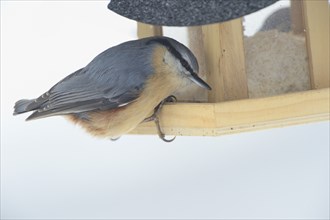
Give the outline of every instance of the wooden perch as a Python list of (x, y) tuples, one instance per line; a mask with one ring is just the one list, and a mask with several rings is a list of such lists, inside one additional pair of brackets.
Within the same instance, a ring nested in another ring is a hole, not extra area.
[[(169, 104), (164, 106), (160, 115), (160, 121), (163, 131), (168, 135), (210, 136), (216, 136), (226, 134), (263, 129), (268, 128), (279, 127), (318, 121), (329, 120), (329, 109), (330, 91), (327, 87), (326, 89), (314, 90), (277, 96), (257, 99), (248, 99), (216, 103), (183, 103)], [(153, 121), (142, 124), (130, 134), (157, 134)]]

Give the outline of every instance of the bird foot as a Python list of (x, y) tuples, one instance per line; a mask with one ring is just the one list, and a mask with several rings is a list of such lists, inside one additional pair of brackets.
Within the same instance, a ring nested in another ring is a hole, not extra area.
[(159, 117), (158, 117), (161, 110), (163, 106), (166, 102), (176, 102), (177, 100), (175, 96), (172, 95), (166, 98), (162, 101), (155, 107), (154, 112), (151, 116), (143, 120), (143, 122), (145, 122), (154, 121), (156, 125), (159, 138), (166, 142), (171, 142), (177, 137), (175, 137), (171, 139), (167, 139), (165, 138), (165, 134), (162, 132), (159, 121)]
[(110, 140), (113, 141), (117, 141), (120, 137), (121, 136), (117, 137), (111, 137)]

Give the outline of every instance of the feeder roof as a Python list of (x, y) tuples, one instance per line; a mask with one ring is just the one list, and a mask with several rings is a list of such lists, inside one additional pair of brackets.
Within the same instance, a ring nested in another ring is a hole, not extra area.
[(125, 17), (144, 23), (166, 26), (189, 26), (202, 25), (221, 22), (237, 18), (251, 13), (275, 3), (278, 0), (111, 0), (108, 6), (109, 9)]

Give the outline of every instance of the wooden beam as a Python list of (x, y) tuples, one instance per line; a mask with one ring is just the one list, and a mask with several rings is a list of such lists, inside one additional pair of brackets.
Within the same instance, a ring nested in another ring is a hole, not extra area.
[(161, 36), (163, 35), (162, 26), (156, 26), (143, 23), (138, 22), (137, 25), (137, 32), (138, 38), (142, 38), (154, 36)]
[(304, 26), (303, 17), (302, 13), (303, 13), (302, 5), (302, 1), (300, 0), (291, 0), (291, 28), (294, 34), (303, 34), (304, 32)]
[[(160, 115), (160, 123), (163, 130), (167, 135), (209, 136), (216, 136), (226, 134), (248, 131), (299, 124), (318, 121), (329, 120), (329, 113), (330, 109), (329, 105), (330, 93), (329, 87), (325, 89), (313, 90), (264, 98), (239, 100), (219, 103), (184, 103), (168, 104), (164, 106)], [(157, 134), (153, 121), (139, 125), (131, 134)]]
[(329, 6), (327, 0), (303, 0), (303, 8), (304, 20), (306, 32), (307, 45), (307, 49), (309, 57), (309, 65), (311, 80), (311, 85), (313, 89), (326, 88), (330, 86), (329, 75), (329, 50), (330, 46), (329, 41)]
[(242, 19), (236, 19), (231, 21), (221, 23), (202, 26), (206, 63), (208, 70), (207, 80), (213, 90), (209, 94), (209, 102), (218, 102), (248, 98), (248, 94), (247, 79), (245, 69), (245, 63), (243, 39)]
[(203, 35), (202, 26), (192, 26), (187, 28), (188, 30), (189, 49), (191, 50), (197, 59), (198, 60), (199, 68), (199, 76), (201, 76), (204, 78), (205, 75), (208, 70), (205, 62), (204, 48)]

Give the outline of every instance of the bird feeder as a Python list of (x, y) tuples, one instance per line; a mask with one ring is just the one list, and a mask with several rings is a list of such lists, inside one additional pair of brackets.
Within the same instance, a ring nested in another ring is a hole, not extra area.
[[(247, 64), (241, 16), (251, 13), (276, 2), (276, 0), (254, 1), (230, 1), (158, 1), (165, 7), (171, 7), (172, 2), (182, 2), (186, 5), (185, 10), (181, 11), (187, 19), (175, 20), (179, 10), (172, 13), (157, 13), (162, 15), (160, 19), (156, 19), (154, 11), (147, 7), (153, 4), (148, 1), (128, 1), (112, 0), (108, 7), (118, 13), (125, 11), (125, 16), (138, 21), (138, 38), (151, 36), (162, 35), (162, 25), (189, 26), (194, 25), (194, 27), (188, 27), (189, 32), (199, 33), (199, 40), (191, 41), (190, 47), (199, 46), (195, 44), (203, 44), (203, 51), (198, 52), (197, 57), (200, 63), (205, 66), (204, 70), (206, 73), (204, 77), (212, 88), (203, 102), (181, 102), (165, 104), (160, 115), (160, 124), (166, 135), (212, 136), (277, 127), (320, 121), (329, 120), (329, 38), (329, 6), (326, 0), (312, 0), (291, 1), (291, 31), (295, 34), (305, 35), (308, 60), (310, 88), (305, 91), (294, 92), (269, 96), (265, 95), (259, 98), (249, 97), (248, 80), (246, 69)], [(134, 134), (158, 134), (153, 122), (143, 123), (130, 133)], [(202, 16), (209, 16), (207, 23), (199, 24), (205, 20)], [(203, 5), (212, 8), (201, 12)], [(217, 3), (223, 4), (221, 10), (217, 9)], [(144, 10), (140, 10), (139, 5), (145, 3)], [(149, 16), (135, 16), (139, 13), (145, 13)], [(134, 2), (135, 8), (126, 2)], [(213, 17), (204, 13), (215, 13)], [(220, 10), (222, 14), (215, 14)], [(211, 11), (216, 8), (215, 12)]]

